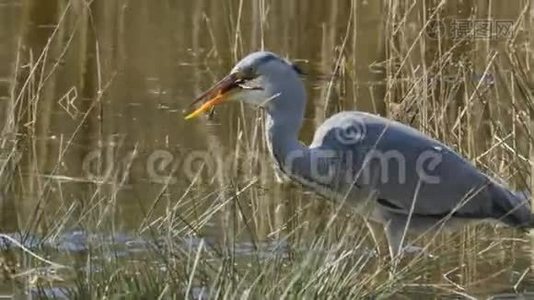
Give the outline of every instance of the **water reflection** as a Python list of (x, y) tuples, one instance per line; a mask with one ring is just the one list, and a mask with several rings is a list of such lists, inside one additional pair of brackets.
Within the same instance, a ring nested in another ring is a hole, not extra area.
[[(23, 236), (17, 233), (3, 234), (5, 236), (0, 236), (0, 251), (7, 251), (17, 249), (21, 245), (28, 250), (35, 251), (41, 250), (57, 252), (60, 257), (65, 254), (86, 253), (92, 249), (96, 249), (100, 248), (105, 249), (110, 257), (127, 257), (139, 255), (148, 254), (150, 250), (165, 247), (164, 241), (160, 238), (153, 240), (149, 236), (143, 237), (137, 237), (132, 235), (117, 233), (111, 236), (103, 233), (88, 233), (82, 230), (76, 230), (74, 231), (68, 231), (57, 237), (51, 237)], [(268, 240), (254, 243), (248, 242), (239, 243), (235, 245), (234, 254), (240, 258), (253, 257), (263, 259), (269, 259), (275, 256), (282, 258), (287, 257), (289, 251), (287, 241), (283, 240)], [(213, 237), (204, 237), (200, 238), (189, 236), (179, 237), (175, 240), (175, 245), (189, 252), (195, 252), (199, 247), (214, 248), (221, 247)], [(104, 256), (100, 259), (107, 259)]]

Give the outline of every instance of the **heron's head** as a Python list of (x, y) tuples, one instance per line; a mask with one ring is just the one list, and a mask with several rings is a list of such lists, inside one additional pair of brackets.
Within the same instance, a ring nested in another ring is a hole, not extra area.
[[(195, 117), (214, 106), (220, 104), (233, 101), (240, 101), (251, 104), (258, 107), (264, 107), (268, 110), (291, 110), (291, 107), (303, 106), (304, 97), (304, 88), (299, 76), (301, 73), (298, 67), (273, 53), (261, 51), (250, 54), (237, 63), (229, 74), (201, 95), (191, 104), (202, 103), (196, 110), (186, 116), (186, 120)], [(292, 101), (294, 103), (286, 103)]]

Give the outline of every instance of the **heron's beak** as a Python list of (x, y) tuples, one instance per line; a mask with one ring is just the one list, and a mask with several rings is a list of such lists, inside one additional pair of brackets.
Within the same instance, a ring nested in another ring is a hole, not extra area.
[(191, 103), (190, 107), (195, 105), (196, 103), (203, 102), (203, 104), (185, 117), (186, 120), (191, 119), (210, 109), (210, 108), (222, 103), (226, 100), (227, 93), (234, 88), (239, 86), (241, 84), (242, 80), (239, 79), (236, 73), (231, 73), (218, 82), (212, 87), (203, 93), (199, 96)]

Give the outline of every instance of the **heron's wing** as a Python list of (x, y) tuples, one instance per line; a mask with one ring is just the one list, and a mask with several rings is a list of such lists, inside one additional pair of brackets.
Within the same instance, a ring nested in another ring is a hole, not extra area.
[[(320, 149), (334, 149), (346, 161), (351, 160), (342, 171), (351, 173), (358, 186), (369, 186), (376, 190), (382, 200), (379, 204), (388, 209), (408, 214), (412, 209), (414, 214), (432, 216), (444, 216), (450, 213), (465, 217), (480, 218), (497, 217), (507, 213), (517, 205), (517, 198), (509, 191), (476, 169), (471, 163), (443, 144), (406, 125), (371, 114), (360, 112), (345, 112), (334, 115), (318, 128), (311, 146), (312, 151)], [(518, 218), (528, 218), (527, 208), (520, 208)]]

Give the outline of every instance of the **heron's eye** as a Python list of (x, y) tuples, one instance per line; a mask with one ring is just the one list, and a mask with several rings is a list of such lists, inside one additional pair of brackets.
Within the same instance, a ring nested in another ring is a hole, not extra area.
[(256, 69), (253, 67), (248, 67), (240, 70), (240, 78), (243, 80), (251, 80), (257, 77)]

